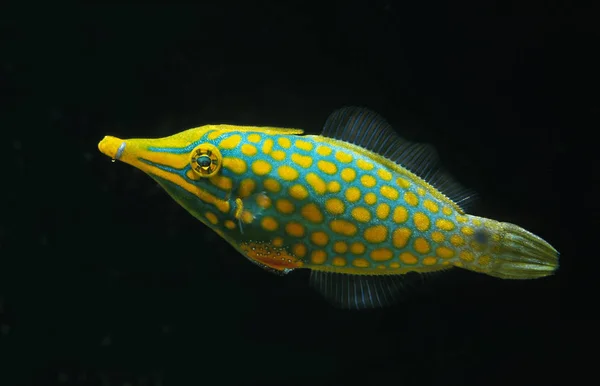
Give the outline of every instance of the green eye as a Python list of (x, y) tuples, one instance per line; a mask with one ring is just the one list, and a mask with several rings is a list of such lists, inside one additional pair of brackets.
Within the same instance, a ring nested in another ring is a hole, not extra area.
[(220, 152), (213, 144), (201, 144), (192, 151), (191, 156), (190, 164), (193, 171), (200, 176), (206, 178), (211, 177), (219, 171), (222, 163), (222, 157)]
[(196, 160), (196, 162), (202, 169), (207, 170), (210, 166), (212, 163), (212, 162), (211, 158), (207, 155), (200, 155)]

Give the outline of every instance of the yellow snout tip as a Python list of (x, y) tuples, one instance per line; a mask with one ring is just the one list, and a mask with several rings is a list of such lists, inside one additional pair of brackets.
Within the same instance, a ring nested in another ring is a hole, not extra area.
[(109, 136), (105, 136), (98, 144), (98, 149), (104, 154), (114, 159), (119, 159), (122, 154), (124, 150), (126, 145), (125, 141), (116, 137)]

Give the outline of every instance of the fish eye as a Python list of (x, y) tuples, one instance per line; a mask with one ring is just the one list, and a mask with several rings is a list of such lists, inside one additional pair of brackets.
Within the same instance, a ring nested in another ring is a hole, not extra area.
[(191, 153), (190, 165), (193, 171), (198, 175), (206, 178), (214, 176), (220, 169), (222, 162), (222, 157), (220, 151), (212, 144), (205, 143), (197, 146)]
[(196, 159), (196, 163), (202, 168), (205, 169), (209, 168), (212, 163), (212, 162), (211, 158), (207, 155), (201, 155)]

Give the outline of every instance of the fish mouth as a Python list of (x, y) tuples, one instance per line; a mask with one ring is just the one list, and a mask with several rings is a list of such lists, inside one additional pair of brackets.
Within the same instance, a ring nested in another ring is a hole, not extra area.
[(106, 136), (98, 143), (98, 148), (101, 152), (114, 160), (120, 160), (127, 145), (125, 141), (116, 137), (110, 136)]

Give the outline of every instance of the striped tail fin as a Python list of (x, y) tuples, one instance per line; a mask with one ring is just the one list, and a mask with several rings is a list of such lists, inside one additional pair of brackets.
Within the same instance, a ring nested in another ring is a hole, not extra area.
[(508, 223), (500, 223), (499, 227), (501, 238), (499, 251), (494, 254), (490, 270), (486, 272), (489, 275), (501, 278), (510, 279), (533, 279), (551, 275), (559, 268), (559, 252), (548, 243), (541, 238), (526, 230), (516, 225)]

